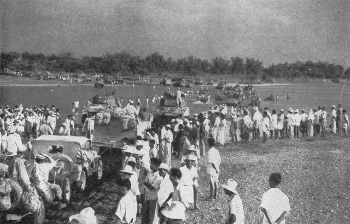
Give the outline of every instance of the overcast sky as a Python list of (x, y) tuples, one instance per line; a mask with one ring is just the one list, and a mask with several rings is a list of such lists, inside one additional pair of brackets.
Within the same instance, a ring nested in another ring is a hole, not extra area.
[(70, 51), (76, 56), (101, 56), (107, 52), (111, 53), (125, 51), (129, 52), (135, 55), (145, 56), (157, 51), (167, 57), (177, 58), (192, 55), (200, 58), (211, 59), (218, 56), (228, 59), (233, 56), (248, 57), (253, 57), (262, 61), (267, 65), (274, 63), (312, 60), (316, 61), (320, 60), (350, 66), (350, 0), (21, 0), (0, 0), (1, 20), (2, 26), (0, 36), (1, 50), (5, 52), (12, 51), (50, 54)]

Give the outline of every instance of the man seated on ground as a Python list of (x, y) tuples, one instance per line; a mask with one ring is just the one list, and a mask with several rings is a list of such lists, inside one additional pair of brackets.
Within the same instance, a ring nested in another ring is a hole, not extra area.
[(49, 197), (47, 196), (49, 192), (47, 191), (54, 191), (57, 198), (58, 198), (59, 204), (59, 209), (66, 207), (66, 205), (62, 203), (62, 190), (60, 186), (56, 184), (53, 184), (48, 182), (49, 174), (50, 170), (56, 166), (56, 161), (54, 160), (50, 157), (44, 154), (41, 153), (36, 156), (35, 168), (34, 166), (33, 173), (33, 177), (32, 175), (34, 185), (38, 191), (43, 193), (47, 201), (50, 201)]

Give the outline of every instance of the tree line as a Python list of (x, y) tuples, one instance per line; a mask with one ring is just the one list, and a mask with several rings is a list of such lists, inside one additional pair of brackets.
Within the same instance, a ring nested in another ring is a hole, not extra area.
[(44, 70), (54, 72), (69, 72), (102, 73), (113, 74), (122, 73), (147, 75), (151, 73), (158, 72), (180, 73), (190, 75), (195, 75), (204, 73), (240, 75), (252, 77), (259, 75), (275, 77), (296, 78), (302, 77), (321, 78), (350, 78), (350, 67), (345, 70), (343, 66), (322, 61), (314, 62), (312, 61), (274, 64), (264, 67), (262, 62), (253, 58), (249, 58), (233, 57), (229, 60), (219, 57), (209, 60), (197, 58), (192, 56), (176, 59), (170, 57), (166, 58), (162, 55), (156, 52), (143, 58), (139, 56), (134, 56), (125, 52), (110, 54), (108, 53), (99, 57), (90, 57), (76, 58), (69, 52), (58, 54), (45, 55), (41, 53), (38, 54), (26, 52), (22, 53), (12, 52), (1, 53), (1, 69), (8, 68), (19, 70), (31, 71)]

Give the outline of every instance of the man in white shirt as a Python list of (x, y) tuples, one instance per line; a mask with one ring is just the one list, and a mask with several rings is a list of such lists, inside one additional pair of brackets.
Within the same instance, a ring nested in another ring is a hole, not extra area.
[(131, 189), (131, 184), (130, 180), (125, 180), (127, 181), (122, 181), (119, 185), (121, 191), (117, 191), (122, 197), (119, 202), (117, 207), (116, 212), (117, 219), (116, 224), (126, 223), (128, 224), (132, 224), (136, 222), (137, 207), (136, 200), (133, 193), (130, 189)]
[(287, 132), (288, 136), (286, 137), (293, 138), (294, 138), (294, 127), (295, 121), (293, 113), (294, 112), (292, 108), (289, 108), (288, 110), (288, 114), (286, 115), (287, 121)]
[(211, 133), (212, 133), (212, 136), (215, 141), (216, 141), (218, 135), (220, 123), (221, 122), (220, 118), (219, 113), (215, 113), (215, 118)]
[(236, 189), (238, 185), (236, 181), (232, 179), (228, 179), (226, 185), (221, 185), (224, 189), (225, 195), (228, 195), (230, 199), (229, 202), (229, 208), (228, 210), (225, 224), (244, 224), (244, 213), (242, 200), (239, 195)]
[(160, 132), (160, 136), (159, 149), (159, 157), (163, 162), (164, 158), (164, 153), (165, 141), (164, 137), (167, 131), (166, 127), (165, 126), (167, 125), (163, 125)]
[(320, 127), (323, 138), (325, 135), (325, 134), (327, 123), (327, 117), (328, 115), (325, 107), (322, 107), (322, 109), (320, 119)]
[(218, 192), (218, 188), (219, 168), (221, 161), (221, 157), (219, 151), (214, 147), (215, 145), (215, 141), (212, 137), (208, 139), (208, 144), (210, 148), (208, 152), (207, 172), (210, 186), (210, 195), (207, 200), (215, 200), (217, 197)]
[(285, 224), (285, 219), (288, 215), (290, 211), (290, 206), (288, 197), (278, 188), (280, 184), (282, 179), (281, 174), (277, 173), (271, 173), (269, 180), (270, 190), (269, 190), (263, 194), (261, 204), (261, 211), (263, 212), (264, 216), (263, 220), (263, 224), (273, 224), (277, 223), (281, 224)]
[(4, 139), (6, 140), (5, 145), (6, 152), (13, 153), (18, 153), (16, 152), (20, 150), (20, 147), (22, 147), (22, 143), (21, 138), (16, 132), (15, 134), (15, 128), (13, 127), (11, 127), (8, 132), (8, 136), (5, 138)]
[(163, 138), (165, 142), (164, 147), (162, 154), (164, 155), (162, 162), (166, 163), (170, 168), (171, 166), (171, 153), (172, 149), (173, 135), (171, 130), (171, 125), (169, 124), (165, 125), (166, 131)]
[[(161, 207), (171, 194), (174, 191), (172, 182), (171, 181), (168, 174), (169, 168), (167, 164), (163, 163), (161, 163), (158, 170), (159, 174), (163, 179), (161, 182), (160, 187), (158, 193), (158, 203), (159, 207)], [(171, 204), (171, 200), (170, 199), (167, 203), (170, 205)]]
[(57, 122), (56, 117), (57, 116), (55, 116), (53, 111), (52, 110), (47, 118), (47, 124), (51, 127), (53, 131), (55, 131)]
[(332, 121), (331, 119), (331, 125), (332, 131), (335, 135), (337, 133), (336, 130), (336, 123), (337, 113), (335, 105), (332, 105), (331, 109), (332, 107), (331, 117)]
[(252, 119), (252, 120), (254, 123), (253, 127), (254, 131), (253, 133), (254, 135), (253, 137), (257, 139), (259, 139), (262, 135), (260, 128), (261, 130), (261, 126), (263, 118), (263, 117), (258, 108), (259, 107), (254, 107), (254, 111), (255, 111), (253, 116)]
[(157, 224), (159, 223), (158, 210), (158, 194), (160, 187), (160, 185), (163, 179), (159, 174), (158, 170), (161, 163), (161, 161), (157, 158), (152, 158), (151, 161), (151, 170), (146, 177), (144, 184), (146, 190), (145, 195), (145, 200), (143, 206), (143, 208), (141, 224)]
[(300, 126), (301, 118), (301, 114), (300, 116), (299, 111), (297, 108), (294, 112), (294, 122), (295, 120), (294, 127), (294, 136), (297, 138), (299, 138)]
[(182, 175), (181, 179), (181, 183), (186, 187), (187, 197), (189, 203), (194, 203), (194, 209), (199, 209), (198, 202), (197, 204), (198, 194), (198, 180), (199, 178), (197, 169), (194, 165), (194, 164), (197, 159), (196, 155), (190, 154), (185, 159), (185, 163), (186, 165), (180, 168)]

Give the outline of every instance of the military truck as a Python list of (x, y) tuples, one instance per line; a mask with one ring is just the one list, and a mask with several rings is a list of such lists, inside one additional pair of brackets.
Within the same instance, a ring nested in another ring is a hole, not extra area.
[(92, 141), (92, 147), (101, 155), (104, 166), (105, 174), (107, 172), (120, 169), (122, 156), (121, 152), (122, 140), (124, 137), (130, 138), (135, 138), (139, 135), (144, 136), (147, 129), (151, 128), (151, 123), (153, 118), (151, 114), (148, 121), (141, 121), (137, 118), (132, 118), (125, 115), (124, 109), (120, 107), (119, 99), (115, 94), (111, 93), (106, 95), (93, 97), (92, 104), (82, 111), (82, 123), (84, 124), (86, 118), (90, 116), (94, 117), (95, 123)]
[(168, 94), (164, 94), (166, 95), (161, 99), (160, 104), (160, 105), (154, 113), (153, 116), (154, 116), (152, 124), (152, 127), (156, 128), (157, 131), (159, 131), (162, 125), (169, 124), (172, 119), (177, 119), (175, 118), (189, 116), (190, 114), (189, 107), (187, 107), (186, 103), (183, 99), (183, 103), (184, 104), (179, 107), (178, 108), (176, 96)]

